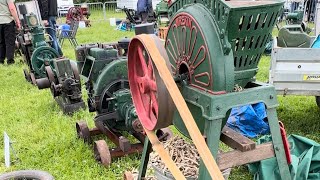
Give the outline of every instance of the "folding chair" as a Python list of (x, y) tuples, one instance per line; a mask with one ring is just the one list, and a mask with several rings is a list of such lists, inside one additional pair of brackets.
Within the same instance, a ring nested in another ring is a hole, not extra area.
[(79, 21), (71, 21), (70, 28), (70, 30), (61, 29), (59, 33), (59, 42), (61, 46), (62, 46), (65, 39), (68, 39), (71, 45), (74, 46), (75, 49), (78, 45), (76, 38), (77, 31), (79, 26)]

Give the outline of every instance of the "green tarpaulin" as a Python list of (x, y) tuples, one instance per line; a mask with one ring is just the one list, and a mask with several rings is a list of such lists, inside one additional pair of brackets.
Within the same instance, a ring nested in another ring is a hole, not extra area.
[[(290, 169), (292, 180), (320, 180), (320, 144), (314, 141), (304, 137), (296, 135), (290, 135), (288, 139), (290, 146), (290, 150), (292, 161), (291, 166), (290, 164)], [(280, 177), (277, 163), (275, 157), (268, 159), (255, 163), (249, 165), (249, 171), (254, 174), (254, 180), (280, 180)], [(258, 140), (258, 144), (260, 144), (271, 140), (270, 136), (265, 136)]]

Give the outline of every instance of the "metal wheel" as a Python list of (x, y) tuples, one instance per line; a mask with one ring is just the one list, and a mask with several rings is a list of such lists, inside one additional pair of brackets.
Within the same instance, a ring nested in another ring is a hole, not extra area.
[(96, 160), (106, 167), (108, 167), (111, 163), (111, 155), (107, 144), (104, 140), (94, 141), (94, 156)]
[(126, 171), (124, 174), (123, 179), (126, 180), (134, 180), (133, 174), (130, 172)]
[[(152, 40), (147, 39), (143, 36), (137, 36), (130, 42), (129, 49), (128, 64), (128, 68), (129, 82), (131, 90), (132, 98), (136, 108), (137, 113), (142, 124), (145, 128), (149, 130), (153, 130), (163, 128), (168, 126), (172, 124), (172, 120), (173, 114), (175, 107), (169, 94), (157, 70), (153, 64), (153, 58), (159, 55), (163, 56), (166, 62), (164, 62), (169, 70), (171, 71), (170, 63), (169, 63), (167, 54), (160, 40), (156, 36), (152, 36)], [(151, 44), (155, 45), (158, 49), (147, 49), (146, 46)]]
[(55, 77), (51, 67), (49, 66), (45, 66), (45, 71), (48, 78), (50, 82), (50, 85), (52, 82), (57, 83), (55, 81)]
[(25, 78), (28, 82), (31, 82), (31, 78), (30, 74), (27, 69), (23, 69), (24, 74)]
[(59, 55), (57, 51), (50, 47), (46, 46), (41, 46), (43, 47), (36, 48), (32, 55), (31, 59), (31, 63), (32, 67), (36, 74), (43, 78), (46, 77), (45, 66), (51, 65), (49, 66), (53, 67), (52, 60), (59, 57)]
[(34, 85), (36, 85), (36, 79), (34, 73), (30, 73), (31, 83)]
[(103, 91), (103, 92), (100, 97), (100, 103), (99, 103), (97, 108), (99, 113), (112, 112), (113, 112), (113, 107), (109, 107), (110, 105), (109, 101), (111, 100), (109, 99), (113, 97), (113, 93), (120, 90), (126, 89), (130, 89), (128, 80), (120, 79), (109, 84)]
[(36, 79), (36, 84), (39, 89), (51, 88), (50, 87), (50, 82), (48, 78), (39, 78), (41, 79)]
[(73, 71), (74, 76), (76, 80), (80, 81), (80, 77), (77, 66), (75, 63), (69, 62), (71, 63), (71, 67)]
[(80, 138), (84, 140), (84, 142), (89, 144), (93, 141), (92, 140), (89, 129), (86, 122), (84, 121), (80, 121), (76, 123), (76, 127), (77, 133), (78, 138)]

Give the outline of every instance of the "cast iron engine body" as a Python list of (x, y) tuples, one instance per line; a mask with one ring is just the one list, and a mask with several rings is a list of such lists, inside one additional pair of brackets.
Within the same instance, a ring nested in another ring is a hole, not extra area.
[[(105, 166), (110, 166), (112, 157), (119, 157), (130, 154), (142, 152), (145, 139), (140, 121), (137, 116), (135, 108), (132, 101), (128, 79), (127, 60), (126, 56), (130, 39), (124, 38), (117, 43), (99, 44), (88, 44), (77, 47), (76, 52), (78, 63), (78, 68), (82, 75), (86, 80), (86, 87), (88, 94), (88, 103), (89, 111), (97, 113), (94, 121), (96, 127), (89, 129), (86, 122), (80, 120), (76, 125), (78, 136), (88, 143), (92, 142), (92, 136), (104, 133), (117, 147), (109, 149), (105, 140), (99, 140), (94, 142), (94, 152), (96, 160), (101, 162)], [(172, 134), (169, 129), (162, 129), (156, 134), (163, 139), (168, 139)], [(129, 132), (139, 143), (132, 143), (127, 139)]]
[[(89, 44), (78, 47), (76, 51), (79, 71), (80, 71), (82, 76), (86, 77), (86, 87), (88, 94), (88, 106), (90, 112), (97, 112), (96, 120), (99, 119), (99, 120), (103, 119), (104, 123), (110, 128), (125, 131), (132, 131), (136, 125), (137, 116), (131, 99), (131, 95), (129, 89), (129, 84), (127, 78), (127, 57), (121, 55), (126, 53), (127, 47), (129, 43), (128, 38), (117, 43), (105, 44)], [(120, 50), (124, 53), (119, 54)]]

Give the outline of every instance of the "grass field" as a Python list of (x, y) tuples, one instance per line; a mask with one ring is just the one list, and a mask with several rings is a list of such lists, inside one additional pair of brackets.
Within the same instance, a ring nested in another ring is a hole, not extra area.
[[(4, 156), (0, 154), (0, 173), (7, 172), (14, 170), (31, 169), (36, 169), (48, 171), (57, 179), (69, 180), (76, 179), (122, 179), (122, 175), (123, 171), (138, 168), (139, 164), (139, 155), (115, 159), (110, 168), (107, 169), (96, 163), (93, 157), (92, 148), (76, 138), (75, 122), (81, 119), (86, 120), (92, 127), (94, 114), (84, 110), (76, 113), (72, 116), (63, 115), (57, 104), (53, 99), (49, 90), (40, 90), (25, 81), (22, 70), (26, 65), (20, 62), (17, 57), (17, 64), (9, 66), (0, 65), (0, 127), (1, 135), (5, 130), (14, 142), (13, 146), (19, 158), (11, 168), (5, 168), (4, 163)], [(320, 132), (319, 109), (315, 103), (314, 97), (278, 96), (280, 105), (277, 109), (279, 117), (284, 123), (288, 134), (298, 134), (320, 142)], [(93, 22), (92, 27), (84, 29), (79, 29), (77, 39), (79, 43), (107, 42), (116, 41), (121, 37), (133, 37), (133, 32), (123, 32), (117, 31), (110, 27), (108, 22)], [(258, 68), (260, 68), (257, 79), (264, 82), (268, 81), (268, 74), (270, 58), (264, 55)], [(241, 179), (251, 179), (251, 176), (244, 166), (233, 169), (230, 179), (238, 180)], [(71, 59), (75, 58), (74, 52), (70, 44), (66, 41), (63, 47), (63, 51), (65, 56)], [(1, 137), (0, 149), (3, 153), (3, 145)], [(86, 91), (83, 92), (85, 98)]]

